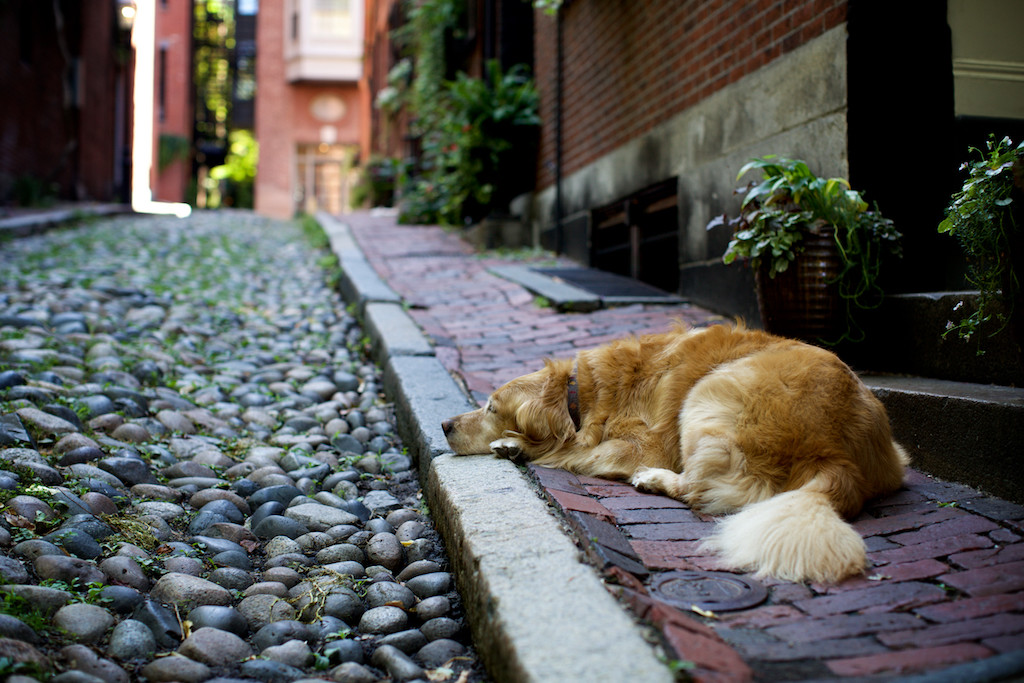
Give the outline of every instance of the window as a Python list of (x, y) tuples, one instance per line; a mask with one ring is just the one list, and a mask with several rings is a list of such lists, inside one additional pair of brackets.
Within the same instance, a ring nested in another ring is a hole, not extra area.
[(590, 265), (598, 269), (633, 278), (668, 292), (677, 292), (679, 285), (679, 262), (677, 191), (677, 179), (674, 178), (648, 187), (634, 194), (592, 211), (592, 220)]
[(284, 17), (286, 22), (285, 29), (290, 35), (284, 47), (286, 77), (289, 82), (357, 82), (362, 74), (362, 3), (355, 0), (288, 0)]
[(166, 119), (166, 91), (167, 69), (167, 47), (164, 45), (160, 45), (158, 55), (157, 75), (158, 101), (157, 103), (159, 120), (162, 124)]
[(311, 21), (312, 34), (318, 38), (351, 38), (353, 34), (352, 29), (352, 15), (350, 5), (350, 0), (314, 0)]

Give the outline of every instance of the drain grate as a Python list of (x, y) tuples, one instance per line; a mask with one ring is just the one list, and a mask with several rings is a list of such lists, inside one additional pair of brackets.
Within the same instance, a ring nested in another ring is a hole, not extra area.
[(767, 598), (767, 589), (757, 581), (743, 576), (722, 572), (672, 571), (658, 577), (651, 583), (651, 590), (658, 598), (680, 609), (689, 610), (694, 606), (711, 611), (730, 611), (746, 609), (758, 605)]
[(623, 276), (608, 272), (590, 268), (531, 268), (535, 273), (564, 282), (601, 297), (610, 298), (638, 298), (646, 300), (656, 300), (677, 301), (678, 297), (645, 283)]

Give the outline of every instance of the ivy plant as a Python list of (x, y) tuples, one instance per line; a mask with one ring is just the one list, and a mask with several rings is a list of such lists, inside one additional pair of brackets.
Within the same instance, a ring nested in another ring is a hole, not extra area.
[(376, 95), (377, 107), (387, 116), (395, 116), (402, 109), (408, 116), (412, 133), (419, 139), (420, 157), (415, 168), (394, 164), (396, 184), (400, 189), (403, 222), (459, 225), (482, 218), (497, 198), (496, 190), (520, 131), (525, 127), (539, 125), (539, 96), (525, 66), (517, 65), (504, 73), (496, 61), (485, 63), (483, 79), (459, 73), (452, 79), (445, 78), (450, 69), (445, 48), (449, 38), (460, 36), (461, 5), (453, 0), (423, 0), (407, 4), (408, 23), (393, 35), (409, 56), (398, 62), (389, 75), (387, 86)]
[[(979, 157), (960, 166), (969, 173), (961, 189), (953, 194), (944, 219), (938, 226), (938, 232), (956, 237), (967, 258), (967, 281), (979, 290), (977, 309), (967, 317), (948, 324), (945, 334), (955, 333), (965, 340), (970, 339), (984, 325), (992, 321), (996, 326), (991, 335), (998, 334), (1009, 324), (1022, 295), (1020, 264), (1023, 254), (1022, 227), (1014, 216), (1020, 211), (1019, 201), (1014, 200), (1015, 180), (1019, 188), (1024, 188), (1024, 141), (1015, 147), (1007, 136), (998, 141), (991, 135), (985, 151), (972, 147), (969, 151)], [(994, 304), (998, 302), (1002, 304), (1002, 311)]]

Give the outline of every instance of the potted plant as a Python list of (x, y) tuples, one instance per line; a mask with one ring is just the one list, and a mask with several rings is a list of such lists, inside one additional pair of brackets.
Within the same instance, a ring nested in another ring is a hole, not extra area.
[(968, 177), (959, 191), (953, 194), (944, 219), (938, 226), (938, 231), (957, 238), (967, 258), (967, 280), (979, 290), (976, 309), (968, 316), (955, 323), (949, 322), (945, 335), (955, 331), (962, 339), (969, 339), (983, 327), (991, 328), (990, 337), (1009, 327), (1018, 347), (1024, 346), (1024, 306), (1021, 302), (1024, 269), (1024, 142), (1014, 147), (1009, 137), (996, 142), (993, 135), (987, 142), (987, 152), (971, 148), (980, 158), (976, 161), (963, 163), (961, 170), (968, 170)]
[(730, 220), (723, 216), (710, 222), (708, 229), (726, 223), (735, 229), (722, 260), (727, 264), (746, 259), (755, 270), (758, 302), (764, 328), (773, 333), (832, 344), (845, 340), (858, 341), (865, 335), (855, 319), (855, 309), (878, 307), (883, 294), (878, 282), (883, 253), (900, 254), (900, 232), (875, 209), (870, 209), (866, 201), (841, 178), (821, 178), (812, 173), (804, 161), (770, 156), (753, 159), (741, 168), (737, 180), (755, 168), (763, 173), (762, 181), (737, 190), (745, 194), (739, 216)]

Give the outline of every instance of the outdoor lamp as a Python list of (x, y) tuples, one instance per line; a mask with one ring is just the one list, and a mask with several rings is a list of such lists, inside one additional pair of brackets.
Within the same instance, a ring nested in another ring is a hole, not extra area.
[(137, 11), (134, 0), (115, 0), (117, 11), (117, 18), (119, 28), (126, 31), (130, 31), (134, 23)]

